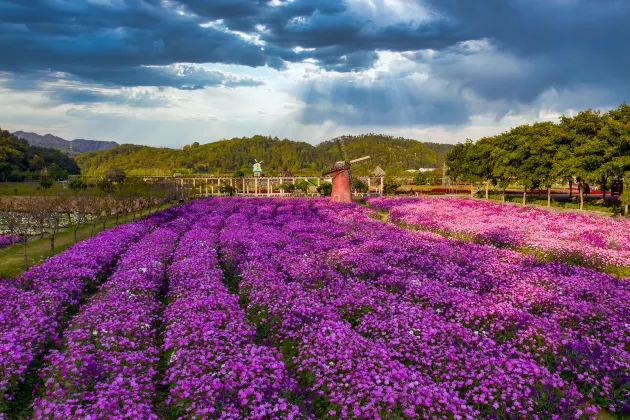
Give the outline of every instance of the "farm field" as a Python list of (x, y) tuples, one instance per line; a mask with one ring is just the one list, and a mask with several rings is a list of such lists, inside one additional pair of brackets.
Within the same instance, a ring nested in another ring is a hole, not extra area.
[[(538, 419), (611, 418), (630, 415), (630, 281), (598, 270), (555, 261), (541, 262), (531, 255), (487, 245), (449, 239), (435, 233), (409, 230), (375, 219), (372, 209), (354, 204), (333, 204), (324, 199), (215, 198), (195, 200), (104, 231), (75, 245), (15, 278), (0, 281), (0, 418), (70, 419), (135, 418), (331, 419), (492, 418)], [(397, 210), (391, 201), (390, 215)]]
[(552, 212), (538, 208), (507, 205), (484, 200), (456, 197), (436, 197), (402, 198), (376, 197), (366, 200), (372, 207), (388, 211), (391, 221), (453, 236), (469, 239), (481, 243), (533, 252), (549, 258), (557, 258), (599, 268), (606, 268), (616, 272), (618, 267), (630, 268), (630, 219), (583, 215), (566, 212)]

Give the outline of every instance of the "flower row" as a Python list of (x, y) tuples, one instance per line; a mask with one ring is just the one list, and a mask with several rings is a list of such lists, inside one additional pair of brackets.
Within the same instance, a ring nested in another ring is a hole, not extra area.
[(79, 303), (81, 299), (101, 282), (118, 258), (129, 246), (158, 225), (176, 216), (176, 210), (168, 210), (127, 225), (115, 227), (77, 244), (65, 251), (46, 260), (43, 264), (33, 267), (21, 276), (14, 280), (5, 279), (0, 282), (0, 391), (4, 397), (0, 399), (0, 412), (5, 410), (5, 406), (14, 396), (14, 390), (29, 372), (29, 365), (50, 346), (56, 344), (68, 310)]
[[(306, 204), (286, 208), (278, 202), (267, 207), (258, 204), (256, 211), (243, 207), (223, 231), (221, 245), (242, 273), (241, 291), (258, 328), (294, 358), (295, 368), (301, 372), (301, 381), (312, 393), (316, 413), (323, 415), (322, 408), (343, 417), (385, 417), (392, 410), (402, 416), (427, 415), (436, 412), (467, 416), (516, 416), (520, 418), (592, 415), (598, 405), (613, 411), (628, 411), (628, 348), (630, 330), (627, 322), (629, 287), (624, 281), (602, 273), (558, 263), (540, 264), (517, 253), (474, 244), (450, 241), (433, 234), (411, 232), (370, 219), (364, 209), (318, 204), (311, 210)], [(431, 395), (430, 411), (413, 395)], [(423, 390), (418, 394), (404, 387), (411, 383)], [(377, 386), (387, 383), (387, 393)]]
[(6, 235), (0, 235), (0, 248), (4, 248), (9, 246), (19, 241), (20, 237), (17, 235), (4, 234)]
[(522, 207), (469, 198), (449, 197), (396, 198), (386, 197), (377, 197), (367, 200), (371, 206), (388, 210), (392, 221), (418, 226), (425, 229), (468, 237), (478, 242), (517, 248), (524, 248), (564, 259), (570, 259), (598, 266), (630, 266), (630, 221), (605, 217), (590, 216), (564, 212), (553, 212), (531, 207)]
[(200, 223), (203, 227), (194, 229), (183, 236), (169, 271), (171, 289), (168, 296), (169, 303), (164, 314), (165, 321), (164, 352), (168, 357), (168, 366), (164, 383), (169, 385), (169, 396), (167, 403), (173, 415), (182, 418), (224, 418), (243, 419), (295, 418), (300, 415), (298, 407), (287, 401), (287, 396), (294, 392), (297, 383), (290, 378), (278, 351), (265, 346), (254, 344), (256, 329), (247, 321), (235, 295), (229, 293), (223, 282), (223, 273), (219, 266), (219, 257), (217, 253), (217, 239), (224, 216), (232, 209), (224, 208), (217, 210)]
[(44, 387), (43, 396), (35, 400), (35, 418), (156, 418), (151, 403), (155, 390), (153, 379), (156, 372), (158, 352), (156, 344), (156, 325), (160, 306), (158, 297), (164, 286), (166, 267), (182, 231), (190, 224), (186, 218), (179, 218), (147, 235), (135, 244), (124, 254), (111, 277), (73, 319), (70, 326), (63, 335), (62, 348), (51, 352), (46, 358), (43, 371)]

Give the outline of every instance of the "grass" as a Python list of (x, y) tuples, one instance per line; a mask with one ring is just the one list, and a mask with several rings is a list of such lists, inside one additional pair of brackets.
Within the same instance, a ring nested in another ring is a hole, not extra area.
[(59, 183), (55, 183), (50, 189), (46, 190), (40, 188), (38, 182), (0, 182), (0, 195), (10, 196), (17, 195), (40, 195), (51, 196), (56, 195), (59, 191), (64, 189)]
[[(25, 271), (23, 251), (23, 245), (19, 244), (14, 244), (13, 246), (0, 250), (0, 278), (5, 277), (9, 278), (18, 276)], [(40, 264), (45, 259), (53, 255), (50, 249), (50, 239), (48, 235), (43, 238), (38, 238), (31, 241), (27, 244), (27, 253), (29, 266)], [(55, 254), (58, 254), (74, 244), (74, 233), (72, 228), (67, 228), (56, 235), (55, 240)], [(81, 226), (77, 232), (77, 242), (89, 238), (92, 227), (92, 223), (86, 223)], [(115, 222), (115, 216), (111, 216), (106, 221), (106, 229), (112, 227)], [(102, 224), (102, 220), (95, 225), (94, 234), (103, 231)], [(124, 224), (124, 217), (119, 217), (119, 224)], [(127, 222), (134, 221), (129, 214)], [(159, 210), (163, 210), (169, 206), (167, 205)]]

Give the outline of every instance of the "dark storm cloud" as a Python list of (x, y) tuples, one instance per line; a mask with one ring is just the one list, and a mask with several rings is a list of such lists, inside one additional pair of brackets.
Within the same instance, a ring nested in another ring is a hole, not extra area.
[(146, 91), (140, 92), (98, 90), (81, 88), (58, 87), (53, 89), (46, 94), (51, 101), (59, 103), (85, 104), (102, 103), (109, 103), (119, 105), (126, 105), (134, 107), (162, 107), (169, 106), (170, 102), (164, 95)]
[(416, 125), (437, 124), (454, 125), (467, 123), (469, 119), (469, 111), (463, 101), (455, 95), (426, 83), (419, 83), (406, 79), (386, 79), (369, 82), (360, 82), (344, 79), (337, 79), (329, 83), (309, 82), (301, 86), (299, 97), (307, 105), (301, 115), (301, 122), (307, 124), (320, 124), (330, 121), (346, 125)]
[[(581, 86), (614, 93), (600, 96), (622, 101), (630, 90), (630, 56), (624, 52), (630, 36), (630, 1), (621, 0), (417, 0), (431, 13), (423, 20), (383, 24), (357, 13), (345, 0), (102, 0), (0, 0), (0, 72), (20, 75), (5, 80), (4, 86), (17, 89), (37, 88), (44, 81), (57, 78), (114, 87), (153, 86), (192, 90), (215, 86), (257, 86), (261, 81), (234, 78), (198, 67), (175, 67), (173, 63), (221, 63), (285, 70), (287, 63), (311, 60), (325, 70), (346, 73), (368, 69), (376, 62), (378, 50), (404, 52), (424, 66), (430, 78), (453, 88), (460, 93), (445, 100), (435, 93), (427, 96), (424, 88), (404, 98), (412, 108), (405, 119), (419, 123), (458, 124), (466, 120), (469, 110), (467, 92), (486, 101), (505, 102), (518, 105), (535, 103), (548, 90), (570, 91)], [(388, 104), (387, 87), (381, 83), (375, 85), (333, 86), (344, 92), (344, 96), (332, 95), (325, 101), (331, 108), (326, 110), (324, 102), (305, 101), (304, 122), (328, 119), (354, 124), (358, 121), (378, 120), (385, 124), (401, 124), (401, 117), (379, 109), (376, 98)], [(419, 89), (415, 84), (392, 79), (388, 83), (396, 88)], [(257, 35), (264, 46), (249, 41), (233, 31)], [(354, 114), (347, 109), (359, 108), (366, 102), (366, 118)], [(483, 48), (471, 49), (467, 41), (486, 40)], [(453, 117), (441, 116), (440, 112), (453, 112)], [(69, 97), (57, 93), (58, 100)], [(429, 49), (434, 51), (429, 55), (421, 53)]]
[[(443, 23), (431, 24), (429, 28), (403, 24), (380, 28), (363, 17), (350, 13), (342, 0), (296, 0), (275, 5), (266, 0), (183, 0), (179, 1), (137, 0), (114, 0), (101, 2), (45, 0), (0, 0), (0, 71), (30, 72), (50, 69), (106, 83), (118, 83), (121, 71), (131, 73), (139, 66), (163, 66), (175, 63), (213, 63), (236, 64), (254, 67), (267, 66), (277, 69), (285, 68), (284, 61), (299, 62), (309, 58), (320, 60), (323, 68), (342, 72), (366, 69), (373, 64), (376, 48), (402, 50), (446, 46), (460, 39), (451, 28), (445, 28)], [(267, 29), (260, 35), (265, 47), (249, 42), (231, 31), (253, 32), (259, 24)], [(199, 25), (222, 19), (223, 27)], [(298, 47), (319, 49), (297, 53), (292, 50)]]
[[(91, 3), (80, 1), (35, 0), (31, 1), (0, 0), (0, 71), (22, 74), (40, 72), (44, 70), (67, 73), (81, 79), (124, 86), (137, 85), (171, 86), (184, 89), (220, 85), (216, 75), (199, 70), (185, 77), (162, 70), (151, 70), (141, 66), (164, 66), (179, 62), (240, 64), (255, 67), (269, 65), (273, 67), (280, 67), (282, 62), (267, 56), (259, 46), (249, 43), (237, 35), (209, 27), (201, 27), (197, 19), (180, 15), (160, 2), (151, 0), (134, 0)], [(231, 80), (230, 85), (238, 84), (237, 80)], [(257, 84), (246, 80), (243, 84)]]
[(428, 0), (427, 4), (437, 13), (448, 18), (465, 33), (469, 39), (488, 39), (494, 47), (493, 51), (471, 54), (464, 51), (443, 50), (431, 63), (434, 73), (459, 83), (485, 98), (491, 100), (505, 99), (528, 104), (536, 100), (540, 94), (551, 88), (558, 90), (570, 89), (583, 85), (608, 90), (618, 90), (617, 101), (626, 100), (630, 84), (627, 70), (630, 66), (630, 55), (623, 53), (630, 38), (630, 2), (623, 0), (574, 0), (570, 1), (552, 0), (513, 1), (499, 0)]

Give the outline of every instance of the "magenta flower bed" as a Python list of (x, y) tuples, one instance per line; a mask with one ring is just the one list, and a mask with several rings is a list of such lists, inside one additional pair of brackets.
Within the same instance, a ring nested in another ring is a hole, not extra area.
[(48, 346), (57, 342), (59, 330), (66, 312), (72, 306), (78, 304), (82, 296), (91, 288), (97, 286), (119, 256), (133, 243), (157, 225), (175, 216), (178, 212), (171, 210), (141, 220), (132, 224), (116, 227), (101, 233), (95, 237), (81, 242), (62, 253), (52, 257), (39, 266), (35, 266), (15, 280), (3, 280), (0, 284), (0, 390), (3, 396), (0, 402), (12, 399), (15, 387), (23, 380), (29, 366)]
[(0, 249), (3, 248), (7, 247), (19, 241), (20, 237), (17, 235), (10, 235), (6, 234), (8, 235), (0, 235)]
[(63, 350), (53, 350), (47, 358), (43, 372), (45, 395), (35, 401), (35, 418), (103, 418), (107, 417), (157, 419), (152, 412), (152, 400), (155, 389), (153, 379), (156, 373), (158, 351), (155, 341), (155, 321), (159, 310), (158, 294), (163, 286), (166, 265), (179, 236), (186, 224), (180, 219), (156, 230), (139, 241), (126, 252), (113, 275), (75, 317), (62, 339)]
[(523, 207), (475, 199), (456, 197), (430, 197), (408, 198), (377, 197), (368, 199), (371, 206), (388, 210), (391, 220), (431, 230), (470, 237), (478, 242), (520, 248), (525, 248), (561, 258), (571, 258), (576, 256), (588, 264), (603, 267), (610, 265), (630, 267), (630, 220), (607, 217), (589, 216), (566, 212), (553, 212), (531, 207)]
[(245, 319), (245, 315), (238, 303), (238, 297), (230, 293), (224, 283), (217, 253), (217, 241), (222, 219), (217, 213), (201, 222), (204, 227), (187, 233), (182, 239), (169, 272), (171, 290), (168, 296), (170, 301), (165, 312), (166, 328), (164, 346), (169, 361), (164, 384), (170, 384), (170, 393), (167, 403), (171, 412), (195, 418), (248, 418), (252, 419), (281, 418), (295, 418), (300, 415), (298, 407), (288, 402), (286, 396), (295, 392), (298, 383), (288, 375), (279, 350), (255, 344), (256, 329)]
[(630, 368), (628, 310), (629, 284), (613, 276), (560, 263), (541, 264), (516, 252), (449, 240), (434, 234), (408, 231), (370, 219), (362, 208), (348, 207), (341, 218), (324, 202), (315, 206), (257, 206), (232, 217), (221, 235), (221, 247), (242, 274), (241, 294), (264, 339), (274, 342), (291, 360), (313, 402), (316, 417), (371, 418), (447, 416), (505, 418), (587, 418), (602, 409), (618, 412), (630, 412), (628, 374)]
[[(71, 318), (55, 350), (49, 350), (40, 373), (42, 380), (33, 404), (35, 418), (97, 418), (370, 419), (450, 418), (577, 419), (595, 418), (600, 412), (630, 416), (630, 282), (599, 271), (555, 261), (543, 263), (515, 251), (446, 238), (430, 232), (412, 231), (371, 219), (371, 210), (361, 206), (333, 204), (326, 200), (221, 198), (194, 202), (181, 208), (125, 248), (104, 271), (97, 291)], [(0, 290), (0, 300), (11, 295), (41, 294), (43, 290), (23, 279)], [(33, 308), (14, 306), (14, 312), (40, 317)]]

